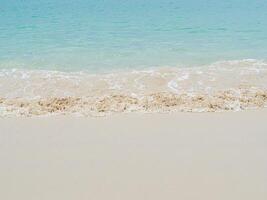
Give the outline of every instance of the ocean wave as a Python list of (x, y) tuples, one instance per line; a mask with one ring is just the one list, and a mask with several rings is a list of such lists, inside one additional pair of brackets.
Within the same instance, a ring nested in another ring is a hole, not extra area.
[(38, 70), (4, 69), (0, 70), (0, 115), (22, 115), (26, 116), (54, 114), (62, 114), (103, 115), (118, 112), (166, 112), (177, 111), (200, 112), (209, 112), (231, 110), (235, 111), (252, 108), (265, 107), (267, 103), (267, 62), (260, 60), (247, 59), (245, 60), (223, 61), (204, 66), (200, 66), (188, 68), (174, 67), (166, 67), (144, 70), (123, 71), (103, 74), (84, 72), (65, 72)]

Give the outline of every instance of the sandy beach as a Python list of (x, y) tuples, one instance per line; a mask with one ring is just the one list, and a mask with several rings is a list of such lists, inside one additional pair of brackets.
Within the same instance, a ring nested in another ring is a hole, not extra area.
[(0, 0), (0, 183), (0, 200), (267, 200), (267, 0), (176, 0), (48, 0)]
[(7, 200), (71, 200), (75, 199), (84, 200), (92, 199), (97, 200), (149, 200), (176, 199), (189, 200), (249, 200), (253, 199), (262, 200), (267, 200), (267, 133), (267, 109), (249, 111), (214, 113), (183, 113), (161, 114), (121, 114), (99, 118), (71, 117), (65, 116), (22, 118), (0, 118), (0, 199)]

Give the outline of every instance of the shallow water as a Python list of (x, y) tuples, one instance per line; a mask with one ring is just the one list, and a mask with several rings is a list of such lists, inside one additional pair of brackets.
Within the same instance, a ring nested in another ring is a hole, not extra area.
[(149, 1), (133, 0), (106, 0), (98, 1), (72, 0), (68, 1), (56, 0), (42, 0), (38, 1), (28, 0), (1, 0), (0, 15), (0, 68), (43, 69), (70, 71), (88, 70), (92, 71), (105, 71), (115, 69), (130, 69), (169, 66), (174, 67), (181, 66), (210, 64), (214, 62), (225, 60), (256, 59), (267, 59), (267, 1), (259, 0), (227, 0), (223, 1), (199, 0), (155, 0)]
[(0, 108), (2, 116), (11, 115), (23, 115), (27, 116), (53, 114), (77, 114), (98, 116), (118, 112), (167, 112), (176, 111), (205, 112), (226, 111), (230, 110), (237, 111), (245, 109), (267, 107), (267, 63), (262, 61), (254, 60), (240, 60), (238, 61), (218, 62), (208, 66), (189, 68), (161, 68), (146, 70), (120, 71), (115, 73), (95, 74), (84, 71), (82, 72), (65, 72), (41, 70), (0, 70)]
[[(163, 111), (167, 110), (204, 111), (236, 110), (266, 106), (267, 76), (267, 2), (260, 0), (231, 0), (221, 1), (201, 0), (197, 1), (191, 0), (154, 0), (150, 1), (110, 0), (97, 1), (73, 0), (69, 1), (51, 0), (41, 1), (25, 0), (1, 0), (0, 15), (0, 97), (1, 116), (10, 113), (27, 115), (32, 114), (80, 112), (87, 109), (86, 114), (96, 111), (106, 112), (129, 111)], [(40, 105), (47, 101), (50, 106), (56, 106), (52, 110)], [(104, 101), (105, 107), (98, 109), (97, 105)]]

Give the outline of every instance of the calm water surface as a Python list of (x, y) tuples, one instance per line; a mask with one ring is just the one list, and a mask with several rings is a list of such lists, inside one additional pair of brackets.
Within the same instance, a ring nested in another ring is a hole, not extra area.
[(181, 66), (204, 65), (223, 60), (238, 60), (251, 58), (260, 59), (267, 59), (267, 1), (263, 0), (153, 0), (146, 1), (142, 0), (21, 0), (0, 0), (0, 68), (5, 69), (17, 68), (28, 69), (44, 69), (66, 71), (78, 71), (82, 70), (97, 71), (104, 71), (116, 69), (133, 69), (168, 66), (174, 67)]

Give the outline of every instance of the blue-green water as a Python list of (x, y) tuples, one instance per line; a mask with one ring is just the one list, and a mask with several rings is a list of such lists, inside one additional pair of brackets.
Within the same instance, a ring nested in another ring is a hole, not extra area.
[(139, 0), (12, 0), (0, 0), (0, 67), (7, 69), (13, 68), (34, 69), (65, 70), (70, 71), (85, 70), (102, 71), (116, 69), (131, 69), (170, 66), (185, 66), (209, 64), (218, 61), (226, 60), (257, 59), (267, 59), (267, 0), (261, 0)]

